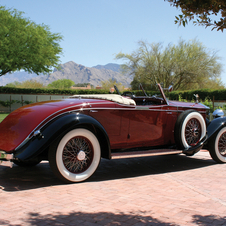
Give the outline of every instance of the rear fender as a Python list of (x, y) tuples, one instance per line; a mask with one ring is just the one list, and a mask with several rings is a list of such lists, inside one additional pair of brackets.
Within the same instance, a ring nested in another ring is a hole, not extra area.
[(18, 147), (14, 153), (14, 157), (23, 160), (28, 160), (36, 157), (42, 153), (47, 149), (48, 149), (50, 145), (60, 137), (67, 133), (69, 131), (76, 128), (85, 128), (90, 130), (96, 135), (101, 147), (101, 151), (102, 157), (110, 159), (111, 154), (109, 138), (105, 130), (101, 124), (95, 119), (87, 115), (76, 113), (68, 113), (63, 115), (56, 118), (48, 123), (38, 131), (34, 131), (34, 135), (30, 138), (23, 142), (23, 144)]

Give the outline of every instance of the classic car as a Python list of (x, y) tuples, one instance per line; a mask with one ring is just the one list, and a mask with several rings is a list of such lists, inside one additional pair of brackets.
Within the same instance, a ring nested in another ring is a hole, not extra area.
[(209, 108), (197, 101), (193, 103), (174, 101), (168, 100), (160, 84), (158, 84), (160, 96), (148, 96), (142, 88), (144, 95), (136, 96), (130, 92), (114, 94), (76, 95), (66, 99), (41, 102), (30, 104), (17, 109), (8, 115), (0, 124), (0, 165), (12, 166), (13, 162), (20, 166), (32, 166), (37, 164), (43, 160), (48, 160), (52, 170), (57, 177), (66, 182), (80, 182), (85, 180), (91, 176), (97, 168), (101, 158), (111, 159), (116, 158), (123, 158), (182, 153), (186, 155), (193, 155), (204, 147), (209, 150), (210, 154), (215, 161), (221, 163), (226, 163), (226, 117), (217, 117), (211, 121), (208, 120)]

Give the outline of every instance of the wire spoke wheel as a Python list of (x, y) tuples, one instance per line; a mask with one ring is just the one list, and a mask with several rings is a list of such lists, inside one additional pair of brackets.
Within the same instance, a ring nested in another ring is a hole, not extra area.
[(201, 127), (200, 122), (195, 118), (191, 118), (193, 119), (190, 119), (185, 127), (185, 138), (187, 142), (187, 144), (191, 146), (195, 146), (199, 141), (201, 137)]
[(219, 153), (224, 157), (226, 157), (226, 132), (225, 132), (220, 136), (218, 144)]
[(226, 127), (224, 127), (216, 133), (210, 141), (208, 146), (210, 154), (213, 160), (219, 163), (226, 163)]
[(79, 137), (75, 137), (68, 141), (64, 148), (63, 153), (63, 157), (62, 155), (64, 165), (66, 169), (72, 173), (81, 173), (88, 169), (92, 162), (94, 153), (92, 145), (90, 141), (85, 137), (77, 136)]
[(77, 128), (79, 129), (74, 129), (70, 131), (60, 138), (50, 147), (49, 154), (49, 160), (50, 166), (53, 171), (57, 177), (66, 182), (79, 182), (83, 181), (87, 179), (94, 173), (98, 166), (100, 161), (101, 155), (100, 145), (98, 140), (96, 136), (90, 131), (82, 128)]
[(183, 112), (182, 112), (177, 119), (175, 126), (175, 141), (177, 145), (177, 148), (182, 150), (187, 149), (188, 149), (197, 145), (206, 135), (206, 125), (205, 121), (203, 117), (199, 112), (192, 110), (188, 110)]

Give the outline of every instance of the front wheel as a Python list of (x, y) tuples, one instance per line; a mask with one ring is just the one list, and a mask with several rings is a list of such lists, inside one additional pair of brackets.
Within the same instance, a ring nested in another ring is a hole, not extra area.
[(211, 140), (209, 143), (209, 151), (211, 156), (213, 160), (219, 163), (226, 163), (226, 127), (223, 127)]
[(80, 128), (81, 129), (76, 129), (72, 130), (67, 133), (60, 139), (51, 146), (49, 152), (49, 160), (50, 166), (53, 171), (57, 177), (66, 182), (79, 182), (83, 181), (87, 179), (94, 173), (98, 166), (100, 161), (101, 154), (99, 142), (94, 134), (88, 130)]
[(179, 149), (187, 149), (198, 144), (206, 134), (206, 125), (205, 121), (203, 117), (199, 112), (191, 110), (187, 110), (180, 114), (175, 125), (175, 140)]

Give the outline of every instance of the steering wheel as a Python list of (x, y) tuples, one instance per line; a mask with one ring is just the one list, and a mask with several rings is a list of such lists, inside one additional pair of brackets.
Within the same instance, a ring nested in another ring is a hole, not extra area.
[(124, 92), (123, 92), (122, 96), (124, 96), (135, 97), (134, 93), (130, 91), (126, 91)]

